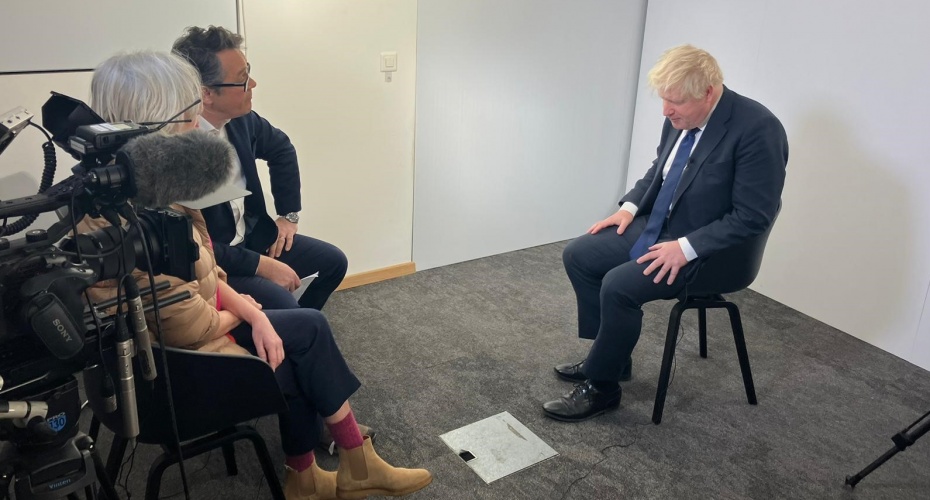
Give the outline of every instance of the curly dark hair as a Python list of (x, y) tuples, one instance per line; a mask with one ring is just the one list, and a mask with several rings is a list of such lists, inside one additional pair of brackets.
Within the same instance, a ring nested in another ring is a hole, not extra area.
[(216, 54), (221, 51), (229, 49), (240, 49), (243, 41), (243, 37), (225, 28), (211, 25), (206, 29), (194, 26), (186, 28), (186, 33), (175, 41), (172, 48), (173, 52), (185, 58), (193, 64), (199, 72), (204, 85), (208, 87), (223, 81), (224, 76), (221, 64)]

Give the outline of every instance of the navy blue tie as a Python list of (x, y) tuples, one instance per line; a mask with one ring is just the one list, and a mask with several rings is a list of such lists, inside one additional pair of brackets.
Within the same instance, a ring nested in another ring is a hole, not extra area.
[(669, 212), (672, 201), (683, 172), (690, 156), (696, 133), (701, 129), (695, 128), (690, 130), (682, 140), (654, 203), (652, 210), (644, 230), (630, 251), (630, 260), (635, 260), (647, 253), (649, 247), (656, 243)]

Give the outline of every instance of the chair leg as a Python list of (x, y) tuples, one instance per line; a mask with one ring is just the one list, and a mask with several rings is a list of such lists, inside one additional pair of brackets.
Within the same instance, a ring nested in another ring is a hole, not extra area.
[(96, 443), (98, 436), (101, 423), (95, 416), (93, 416), (90, 423), (88, 434), (91, 439)]
[(165, 450), (155, 461), (150, 467), (146, 482), (145, 496), (145, 500), (158, 500), (159, 496), (162, 476), (165, 470), (170, 466), (178, 462), (176, 452)]
[[(119, 500), (119, 497), (115, 489), (113, 479), (109, 476), (101, 458), (97, 446), (88, 435), (88, 439), (81, 441), (85, 444), (78, 446), (88, 450), (93, 462), (100, 496), (107, 500)], [(97, 498), (97, 487), (91, 487), (89, 491), (93, 494), (85, 494), (87, 499), (93, 498)]]
[(105, 471), (108, 476), (114, 484), (118, 481), (119, 473), (121, 468), (121, 464), (129, 441), (115, 434), (113, 436), (108, 454)]
[(233, 476), (238, 475), (238, 470), (235, 455), (234, 443), (227, 443), (222, 446), (222, 450), (228, 475)]
[(263, 439), (257, 431), (253, 431), (254, 433), (245, 436), (252, 444), (259, 460), (264, 474), (269, 486), (272, 498), (275, 500), (285, 500), (283, 489), (277, 476), (277, 472), (266, 445)]
[(660, 424), (662, 417), (672, 364), (675, 352), (677, 335), (681, 320), (681, 316), (684, 310), (681, 302), (678, 302), (671, 310), (662, 362), (654, 406), (652, 420), (655, 425)]
[(757, 401), (745, 340), (739, 310), (735, 304), (728, 302), (724, 305), (728, 311), (733, 332), (736, 349), (739, 361), (747, 397), (749, 404), (756, 405)]
[(699, 322), (699, 351), (701, 358), (707, 358), (707, 339), (706, 312), (706, 308), (702, 307), (698, 308)]

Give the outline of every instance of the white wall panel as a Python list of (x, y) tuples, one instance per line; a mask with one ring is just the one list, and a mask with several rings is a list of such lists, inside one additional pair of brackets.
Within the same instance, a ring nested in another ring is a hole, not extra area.
[(413, 258), (420, 270), (574, 237), (615, 208), (623, 187), (638, 69), (645, 2), (527, 0), (419, 1), (416, 141), (413, 234)]
[[(249, 59), (258, 85), (254, 91), (254, 109), (288, 134), (296, 147), (301, 168), (302, 198), (300, 232), (338, 245), (349, 257), (349, 275), (410, 262), (413, 201), (414, 89), (417, 68), (416, 25), (416, 0), (367, 0), (359, 3), (340, 0), (266, 0), (246, 2), (244, 14)], [(380, 52), (397, 51), (398, 68), (389, 84), (380, 71)], [(270, 195), (270, 182), (265, 175), (266, 195)]]
[(155, 1), (99, 0), (88, 1), (48, 0), (3, 0), (0, 4), (0, 32), (3, 38), (3, 48), (0, 52), (0, 73), (34, 71), (84, 70), (93, 68), (114, 52), (115, 48), (123, 50), (153, 49), (166, 51), (187, 26), (221, 25), (237, 31), (237, 0), (159, 0)]

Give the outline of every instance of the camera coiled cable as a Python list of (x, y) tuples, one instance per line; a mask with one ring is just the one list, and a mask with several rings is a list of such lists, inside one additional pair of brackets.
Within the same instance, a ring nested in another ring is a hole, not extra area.
[[(42, 132), (47, 137), (47, 142), (42, 144), (44, 163), (43, 171), (38, 191), (38, 193), (44, 193), (52, 184), (57, 167), (57, 161), (54, 144), (51, 137), (45, 129), (33, 122), (28, 123)], [(7, 225), (5, 218), (3, 224), (0, 228), (0, 237), (21, 232), (31, 225), (37, 218), (39, 214), (30, 214), (22, 217), (14, 223)]]

